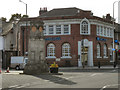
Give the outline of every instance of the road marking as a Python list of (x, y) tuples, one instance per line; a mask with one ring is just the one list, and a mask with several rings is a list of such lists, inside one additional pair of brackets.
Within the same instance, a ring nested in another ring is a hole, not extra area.
[(19, 85), (9, 86), (9, 88), (22, 88), (30, 85), (30, 83), (27, 83), (23, 85)]
[(111, 85), (107, 85), (103, 86), (100, 90), (104, 90), (106, 88), (113, 86), (119, 86), (120, 84), (113, 84)]
[(47, 82), (51, 80), (45, 80), (43, 81), (47, 81)]
[(96, 75), (102, 75), (104, 73), (94, 73), (91, 75), (89, 76), (92, 77)]
[(111, 70), (113, 71), (109, 71), (112, 72), (116, 72), (116, 70)]
[(20, 85), (15, 85), (13, 86), (9, 86), (9, 88), (14, 88)]
[(90, 76), (94, 76), (98, 74), (96, 73), (95, 73)]

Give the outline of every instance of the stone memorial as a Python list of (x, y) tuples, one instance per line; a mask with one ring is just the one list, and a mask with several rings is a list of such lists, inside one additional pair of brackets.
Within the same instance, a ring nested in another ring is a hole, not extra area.
[(43, 22), (39, 20), (40, 21), (30, 21), (30, 33), (29, 37), (28, 50), (28, 61), (24, 69), (23, 73), (26, 74), (40, 74), (50, 72), (48, 71), (48, 67), (45, 57), (45, 42), (43, 32)]

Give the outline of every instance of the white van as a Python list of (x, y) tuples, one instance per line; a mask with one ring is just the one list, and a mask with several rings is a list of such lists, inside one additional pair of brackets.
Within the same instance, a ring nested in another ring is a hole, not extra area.
[(23, 69), (24, 69), (25, 66), (28, 60), (28, 58), (27, 57), (19, 56), (12, 56), (11, 58), (11, 62), (10, 66), (11, 68), (15, 68), (16, 70)]

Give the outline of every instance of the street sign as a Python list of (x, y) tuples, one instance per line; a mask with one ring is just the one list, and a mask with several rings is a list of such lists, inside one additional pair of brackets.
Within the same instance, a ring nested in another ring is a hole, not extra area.
[(114, 47), (112, 50), (113, 51), (115, 51)]
[(56, 61), (60, 61), (60, 58), (56, 58)]
[(118, 43), (118, 40), (114, 40), (115, 43)]

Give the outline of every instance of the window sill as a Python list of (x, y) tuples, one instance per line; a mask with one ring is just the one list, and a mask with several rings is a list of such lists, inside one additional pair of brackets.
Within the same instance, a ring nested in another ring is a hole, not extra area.
[(61, 57), (62, 59), (65, 58), (73, 58), (70, 56), (65, 56)]
[(97, 56), (99, 57), (96, 58), (103, 58), (101, 57)]
[(43, 34), (46, 36), (55, 36), (62, 35), (60, 36), (65, 35), (72, 35), (70, 33), (68, 34)]
[(90, 33), (87, 34), (83, 33), (79, 33), (82, 35), (90, 35)]
[(109, 58), (105, 56), (104, 56), (103, 58)]
[(112, 61), (114, 60), (110, 61), (112, 63), (115, 61)]
[(53, 59), (57, 57), (54, 56), (49, 56), (45, 58), (48, 59), (54, 58)]

